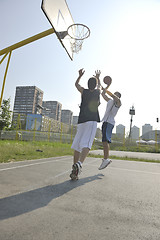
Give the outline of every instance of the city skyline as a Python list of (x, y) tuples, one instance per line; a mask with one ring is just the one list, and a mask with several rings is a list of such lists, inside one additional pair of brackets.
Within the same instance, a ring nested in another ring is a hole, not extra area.
[[(53, 106), (54, 102), (55, 103), (58, 105), (61, 105), (57, 108), (60, 109), (57, 111), (71, 111), (73, 113), (71, 110), (72, 109), (64, 109), (62, 108), (63, 104), (58, 102), (59, 101), (51, 99), (47, 101), (46, 102), (43, 98), (44, 91), (36, 86), (17, 86), (16, 89), (15, 96), (14, 100), (15, 99), (13, 107), (13, 111), (14, 113), (14, 109), (16, 98), (17, 88), (20, 91), (21, 88), (24, 89), (26, 88), (31, 94), (31, 89), (36, 89), (42, 94), (41, 101), (41, 105), (46, 107), (44, 112), (42, 108), (42, 115), (48, 116), (57, 120), (59, 119), (61, 122), (61, 117), (55, 116), (53, 116), (54, 112), (50, 111), (49, 114), (45, 114), (48, 112), (45, 110), (50, 110), (56, 107)], [(149, 127), (150, 130), (152, 130), (153, 126), (151, 124), (147, 123), (146, 123), (140, 127), (135, 125), (132, 126), (132, 130), (133, 130), (135, 126), (136, 128), (140, 129), (138, 130), (142, 129), (141, 131), (139, 131), (139, 136), (145, 134), (143, 133), (143, 127)], [(125, 135), (127, 136), (129, 133), (129, 131), (126, 131), (126, 126), (120, 123), (121, 124), (116, 124), (114, 128), (113, 133), (117, 133), (116, 130), (117, 126), (122, 125), (125, 129)], [(29, 97), (27, 92), (23, 90), (23, 99), (24, 97), (24, 91), (26, 95), (26, 99), (29, 101)], [(72, 124), (73, 120), (73, 117), (78, 117), (78, 115), (74, 115), (72, 114), (72, 123), (69, 119), (70, 124)], [(101, 129), (100, 123), (98, 127), (99, 128)], [(20, 100), (20, 104), (22, 101), (23, 100)], [(50, 103), (49, 104), (49, 105), (46, 104)], [(48, 105), (48, 109), (47, 107)], [(55, 114), (57, 114), (56, 112)], [(51, 113), (51, 117), (50, 115)]]

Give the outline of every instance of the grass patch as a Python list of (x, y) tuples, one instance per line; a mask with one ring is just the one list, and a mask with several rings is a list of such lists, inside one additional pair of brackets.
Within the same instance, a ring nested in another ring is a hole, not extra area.
[[(73, 157), (73, 149), (71, 149), (71, 144), (55, 142), (37, 142), (24, 141), (6, 140), (0, 140), (0, 163), (4, 163), (11, 162), (27, 160), (37, 159), (55, 157), (59, 156), (72, 155)], [(131, 161), (151, 162), (160, 163), (160, 161), (158, 160), (150, 160), (135, 158), (111, 156), (111, 159), (115, 159)], [(104, 156), (100, 155), (89, 154), (88, 156), (90, 157), (99, 158), (104, 158), (102, 157)], [(92, 150), (97, 148), (93, 146)]]
[(71, 144), (67, 144), (54, 142), (35, 142), (19, 141), (5, 140), (1, 140), (0, 143), (0, 163), (13, 162), (18, 161), (45, 158), (68, 155), (73, 155), (73, 151), (71, 148)]
[[(156, 145), (158, 146), (152, 145), (138, 145), (135, 143), (127, 144), (125, 145), (117, 143), (111, 143), (110, 146), (110, 150), (122, 151), (137, 152), (141, 152), (156, 153), (160, 153), (160, 144)], [(103, 147), (102, 142), (95, 142), (93, 145), (95, 149), (103, 149)]]
[[(114, 155), (110, 156), (110, 159), (119, 160), (133, 161), (146, 162), (156, 163), (160, 163), (160, 160), (150, 160), (148, 159), (134, 158), (123, 157), (113, 156)], [(99, 155), (89, 154), (88, 157), (101, 158), (103, 158), (103, 155), (101, 155), (97, 154)]]

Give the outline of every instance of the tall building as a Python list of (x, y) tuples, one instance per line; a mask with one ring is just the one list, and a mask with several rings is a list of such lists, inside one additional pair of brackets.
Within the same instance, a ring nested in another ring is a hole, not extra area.
[(61, 122), (68, 124), (72, 124), (73, 120), (73, 112), (69, 110), (62, 110), (61, 115)]
[(78, 124), (78, 116), (73, 116), (73, 123), (71, 124), (76, 125)]
[(140, 136), (140, 129), (138, 127), (134, 126), (133, 126), (131, 130), (131, 136), (132, 140), (138, 140)]
[(146, 132), (146, 133), (142, 135), (142, 139), (146, 141), (148, 141), (152, 140), (157, 141), (160, 145), (160, 130), (151, 130), (153, 131)]
[(45, 116), (49, 116), (47, 117), (52, 118), (60, 122), (61, 120), (61, 114), (62, 104), (56, 101), (43, 101), (42, 108), (43, 106), (42, 114)]
[(116, 135), (123, 137), (124, 137), (125, 133), (125, 126), (121, 124), (120, 124), (116, 126)]
[(142, 135), (143, 135), (148, 132), (152, 131), (152, 126), (150, 124), (146, 124), (142, 126)]
[(16, 91), (14, 104), (13, 113), (13, 122), (17, 121), (18, 117), (19, 113), (22, 126), (24, 124), (25, 126), (26, 115), (29, 114), (41, 114), (42, 112), (42, 111), (43, 91), (38, 88), (35, 86), (18, 86), (17, 88), (16, 86)]

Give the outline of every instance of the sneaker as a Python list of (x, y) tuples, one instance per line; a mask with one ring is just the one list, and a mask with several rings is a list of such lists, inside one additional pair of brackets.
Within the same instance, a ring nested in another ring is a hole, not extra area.
[(71, 171), (70, 178), (73, 180), (78, 180), (78, 175), (81, 173), (82, 169), (81, 171), (82, 168), (79, 163), (75, 163), (77, 164), (73, 164), (72, 169), (72, 173)]
[(97, 169), (101, 170), (107, 167), (112, 161), (109, 159), (102, 159), (102, 162), (99, 168)]
[(79, 179), (78, 176), (77, 176), (73, 173), (73, 169), (70, 175), (71, 180), (78, 180)]

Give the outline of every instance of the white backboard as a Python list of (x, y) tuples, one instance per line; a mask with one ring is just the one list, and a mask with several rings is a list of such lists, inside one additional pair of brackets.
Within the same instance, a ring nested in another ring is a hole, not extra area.
[(62, 32), (67, 31), (68, 27), (73, 24), (74, 24), (74, 22), (71, 14), (66, 1), (64, 0), (42, 0), (42, 6), (41, 4), (42, 9), (53, 28), (58, 38), (62, 45), (65, 49), (72, 61), (73, 59), (73, 54), (71, 46), (71, 42), (75, 41), (67, 36), (66, 36), (62, 39), (59, 34), (59, 32)]

